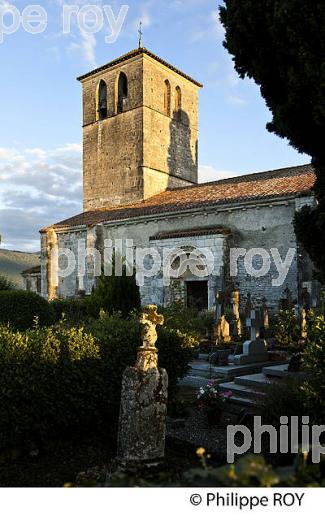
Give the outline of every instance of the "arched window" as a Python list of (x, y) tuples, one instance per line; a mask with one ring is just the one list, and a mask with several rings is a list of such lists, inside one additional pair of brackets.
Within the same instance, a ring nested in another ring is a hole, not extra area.
[(165, 82), (164, 99), (164, 111), (166, 115), (170, 117), (171, 113), (171, 90), (170, 83), (167, 79)]
[(124, 110), (127, 101), (128, 95), (128, 80), (126, 74), (122, 71), (119, 76), (118, 83), (118, 93), (117, 112), (121, 114)]
[(104, 80), (100, 80), (97, 90), (97, 100), (96, 98), (97, 104), (96, 102), (97, 108), (96, 119), (99, 120), (105, 119), (107, 116), (107, 86)]
[(179, 120), (181, 118), (182, 102), (182, 92), (180, 87), (178, 85), (175, 90), (175, 106), (176, 116)]

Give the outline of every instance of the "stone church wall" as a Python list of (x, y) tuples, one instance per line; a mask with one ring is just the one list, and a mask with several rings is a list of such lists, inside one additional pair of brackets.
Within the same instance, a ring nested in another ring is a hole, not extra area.
[[(253, 204), (227, 206), (202, 210), (193, 210), (184, 214), (147, 216), (123, 222), (105, 223), (101, 226), (101, 241), (121, 239), (124, 245), (126, 240), (132, 240), (133, 247), (172, 246), (195, 245), (212, 248), (217, 264), (223, 266), (222, 275), (212, 277), (209, 281), (209, 305), (213, 306), (213, 291), (217, 288), (221, 288), (225, 282), (224, 275), (227, 269), (226, 243), (228, 248), (241, 248), (248, 251), (254, 248), (263, 248), (270, 254), (271, 248), (278, 249), (283, 261), (289, 249), (297, 247), (294, 230), (292, 225), (296, 204), (302, 204), (301, 199), (297, 200), (282, 201), (265, 201)], [(276, 310), (284, 289), (288, 286), (294, 298), (298, 298), (298, 285), (309, 280), (301, 280), (301, 275), (298, 271), (297, 255), (295, 255), (284, 284), (277, 288), (271, 283), (278, 278), (278, 272), (273, 260), (268, 274), (260, 278), (255, 278), (246, 273), (243, 257), (238, 260), (238, 275), (230, 281), (239, 287), (240, 295), (245, 296), (249, 291), (257, 299), (266, 298), (271, 309)], [(211, 227), (222, 227), (231, 229), (231, 236), (226, 238), (206, 236), (175, 239), (155, 242), (149, 239), (159, 233)], [(85, 279), (81, 284), (76, 272), (66, 279), (59, 281), (58, 293), (60, 297), (74, 296), (78, 290), (83, 288), (89, 293), (94, 283), (94, 278), (90, 261)], [(162, 303), (167, 299), (160, 276), (145, 281), (145, 286), (141, 289), (144, 303)], [(86, 230), (72, 231), (57, 234), (59, 247), (65, 247), (77, 252), (77, 239), (86, 239)], [(96, 228), (90, 228), (87, 234), (87, 245), (96, 244)], [(259, 257), (256, 257), (254, 268), (259, 269)], [(43, 264), (43, 284), (46, 276)], [(225, 254), (222, 259), (222, 249)]]

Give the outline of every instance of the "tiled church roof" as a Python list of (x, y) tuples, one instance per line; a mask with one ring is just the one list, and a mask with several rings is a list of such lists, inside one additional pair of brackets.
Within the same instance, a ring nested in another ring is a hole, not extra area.
[(154, 196), (144, 201), (129, 205), (91, 210), (51, 226), (55, 229), (61, 229), (84, 225), (92, 226), (102, 222), (116, 221), (144, 216), (151, 216), (161, 214), (191, 210), (213, 206), (226, 205), (271, 199), (311, 194), (315, 179), (315, 174), (311, 165), (300, 166), (265, 172), (251, 174), (183, 188), (171, 189)]

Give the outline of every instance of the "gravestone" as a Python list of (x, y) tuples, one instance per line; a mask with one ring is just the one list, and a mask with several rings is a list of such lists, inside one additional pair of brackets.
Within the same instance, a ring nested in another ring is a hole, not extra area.
[(232, 352), (231, 349), (220, 349), (215, 352), (209, 357), (209, 361), (211, 365), (216, 366), (227, 366), (229, 363), (229, 355), (230, 357)]
[(260, 332), (260, 328), (262, 323), (261, 319), (261, 315), (259, 311), (252, 308), (250, 312), (250, 317), (246, 319), (246, 325), (250, 331), (250, 340), (244, 342), (243, 347), (243, 354), (237, 355), (234, 356), (234, 365), (242, 365), (261, 362), (268, 361), (268, 357), (267, 346), (266, 341), (259, 338)]
[(219, 319), (216, 329), (217, 341), (221, 341), (223, 343), (228, 343), (231, 341), (230, 330), (230, 326), (224, 315)]
[(240, 296), (239, 291), (237, 288), (232, 294), (232, 298), (231, 302), (232, 302), (233, 313), (234, 317), (231, 323), (231, 335), (234, 337), (240, 337), (242, 334), (242, 327), (240, 317)]
[(216, 344), (223, 343), (229, 343), (231, 339), (230, 334), (230, 326), (225, 316), (225, 294), (221, 291), (216, 292), (216, 311), (215, 318), (214, 337)]
[(262, 303), (261, 309), (262, 317), (262, 325), (265, 330), (268, 330), (269, 328), (269, 312), (268, 308), (266, 304), (267, 301), (266, 298), (263, 298)]
[(126, 369), (123, 376), (119, 424), (117, 461), (120, 469), (131, 469), (146, 465), (157, 464), (164, 458), (165, 448), (165, 427), (167, 411), (167, 400), (168, 378), (166, 370), (158, 368), (158, 351), (155, 346), (157, 338), (156, 326), (163, 324), (164, 320), (163, 316), (157, 314), (157, 307), (153, 305), (146, 306), (139, 320), (143, 326), (142, 345), (138, 350), (137, 360), (135, 366)]

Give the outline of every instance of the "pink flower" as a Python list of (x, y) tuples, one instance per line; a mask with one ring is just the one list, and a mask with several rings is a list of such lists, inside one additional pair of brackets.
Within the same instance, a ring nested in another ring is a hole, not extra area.
[(230, 390), (225, 392), (221, 395), (224, 396), (222, 397), (229, 398), (233, 395), (231, 391)]

